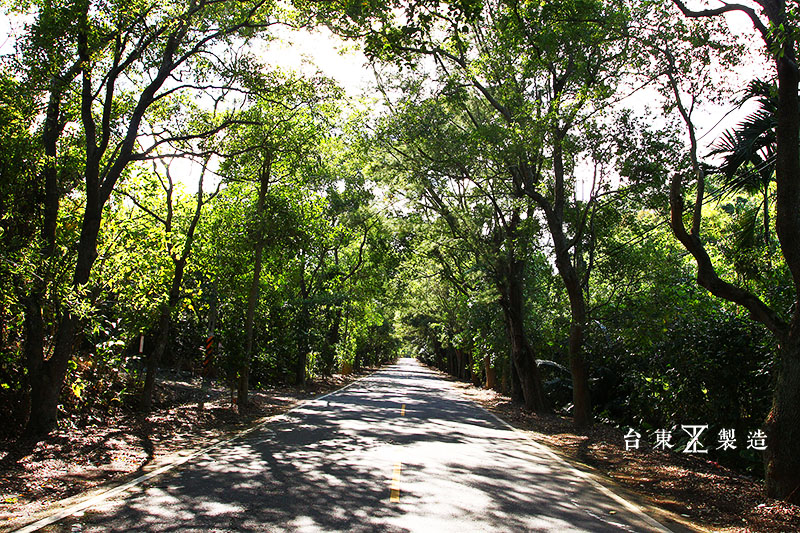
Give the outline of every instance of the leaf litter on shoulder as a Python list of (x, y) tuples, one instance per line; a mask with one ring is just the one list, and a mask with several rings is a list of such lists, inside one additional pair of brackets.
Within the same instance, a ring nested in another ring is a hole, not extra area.
[(643, 497), (653, 505), (681, 516), (709, 530), (731, 532), (772, 532), (800, 531), (800, 507), (780, 501), (767, 498), (762, 482), (750, 478), (710, 461), (659, 450), (647, 449), (625, 451), (624, 446), (624, 431), (599, 422), (587, 429), (576, 431), (569, 418), (555, 415), (541, 416), (526, 411), (502, 394), (450, 379), (463, 394), (519, 429), (523, 430), (536, 440), (548, 445), (565, 458), (588, 465), (613, 482)]

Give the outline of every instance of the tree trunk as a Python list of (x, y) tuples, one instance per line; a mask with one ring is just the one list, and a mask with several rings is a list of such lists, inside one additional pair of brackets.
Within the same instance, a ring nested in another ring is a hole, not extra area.
[[(78, 318), (68, 309), (58, 322), (56, 331), (52, 355), (46, 360), (39, 362), (29, 361), (29, 367), (35, 371), (29, 376), (30, 384), (30, 416), (25, 432), (28, 437), (37, 438), (45, 435), (54, 429), (57, 422), (58, 401), (73, 348), (79, 323)], [(97, 239), (100, 227), (102, 204), (97, 196), (98, 190), (87, 191), (87, 204), (83, 219), (72, 286), (76, 288), (81, 287), (88, 282), (92, 265), (96, 257)], [(32, 348), (28, 355), (34, 356)], [(36, 343), (36, 338), (30, 340)]]
[(510, 389), (510, 395), (513, 403), (518, 404), (524, 404), (524, 396), (516, 365), (512, 356), (509, 360)]
[(468, 375), (471, 383), (475, 386), (481, 387), (482, 382), (481, 375), (480, 371), (476, 371), (476, 362), (474, 352), (474, 348), (470, 348), (467, 354), (469, 369)]
[[(562, 137), (557, 134), (553, 149), (554, 172), (556, 177), (556, 198), (551, 209), (545, 210), (549, 231), (553, 241), (555, 252), (555, 263), (567, 291), (570, 303), (571, 319), (568, 348), (569, 359), (573, 390), (573, 419), (576, 426), (580, 427), (590, 425), (592, 421), (591, 405), (589, 391), (587, 364), (584, 357), (583, 340), (586, 321), (586, 305), (579, 274), (572, 260), (577, 261), (577, 250), (573, 256), (570, 255), (570, 245), (564, 231), (564, 173), (563, 166)], [(575, 241), (580, 240), (581, 234), (575, 236)]]
[(443, 357), (442, 355), (443, 349), (438, 339), (434, 339), (434, 363), (436, 368), (443, 371), (445, 370), (444, 365)]
[[(35, 288), (24, 301), (24, 320), (25, 334), (24, 351), (27, 370), (26, 379), (27, 383), (24, 407), (25, 412), (23, 418), (27, 423), (30, 419), (32, 400), (31, 391), (33, 381), (41, 378), (42, 367), (44, 363), (44, 348), (45, 328), (42, 313), (42, 306), (38, 299), (40, 292)], [(33, 437), (42, 430), (36, 424), (29, 424), (26, 428), (27, 436)]]
[(325, 343), (321, 356), (323, 360), (322, 370), (325, 375), (330, 376), (335, 365), (336, 351), (336, 347), (339, 342), (341, 336), (340, 331), (341, 327), (342, 311), (340, 306), (335, 312), (329, 328), (326, 334)]
[(800, 308), (800, 246), (800, 124), (800, 101), (797, 96), (800, 77), (796, 63), (794, 38), (787, 37), (783, 44), (784, 54), (777, 59), (778, 89), (776, 171), (777, 192), (776, 199), (776, 229), (786, 263), (792, 275), (796, 295), (792, 320), (780, 347), (775, 395), (772, 409), (767, 421), (770, 435), (766, 457), (766, 483), (768, 496), (800, 504)]
[(537, 366), (531, 350), (518, 323), (518, 316), (508, 316), (510, 335), (512, 339), (512, 359), (521, 391), (523, 400), (526, 408), (537, 413), (546, 412), (548, 409)]
[(523, 262), (513, 260), (507, 267), (506, 283), (503, 289), (502, 305), (506, 320), (507, 332), (511, 345), (513, 365), (516, 371), (526, 408), (538, 413), (549, 411), (535, 358), (526, 338), (524, 328), (522, 274)]
[(305, 278), (305, 274), (304, 263), (301, 263), (300, 276), (300, 306), (297, 323), (298, 327), (297, 350), (297, 358), (295, 366), (295, 384), (304, 385), (306, 380), (306, 370), (308, 354), (308, 325), (309, 319), (308, 302), (309, 292)]
[(30, 384), (30, 416), (25, 432), (28, 437), (37, 438), (44, 436), (55, 428), (57, 422), (58, 404), (60, 393), (66, 374), (68, 363), (71, 356), (78, 322), (76, 317), (69, 312), (59, 323), (52, 355), (46, 361), (42, 361), (37, 372), (29, 376)]
[(27, 378), (29, 389), (26, 400), (27, 421), (24, 437), (35, 439), (47, 434), (55, 425), (57, 418), (57, 406), (61, 388), (61, 382), (54, 382), (54, 377), (49, 375), (52, 370), (51, 365), (44, 358), (44, 339), (45, 333), (40, 302), (25, 301), (25, 350), (27, 362)]
[(765, 460), (766, 486), (768, 495), (800, 505), (800, 455), (797, 450), (800, 439), (800, 331), (795, 327), (791, 338), (780, 348), (777, 375), (777, 380), (772, 409), (766, 421), (768, 439)]
[(171, 308), (169, 303), (164, 303), (160, 311), (158, 326), (158, 332), (156, 336), (156, 341), (153, 348), (147, 358), (146, 363), (146, 373), (144, 386), (141, 394), (140, 403), (141, 408), (145, 411), (149, 411), (152, 407), (152, 402), (158, 367), (168, 344), (171, 321)]
[(254, 271), (248, 296), (248, 306), (245, 321), (245, 330), (246, 334), (245, 351), (242, 363), (239, 372), (237, 391), (237, 401), (240, 411), (246, 407), (248, 402), (249, 378), (249, 372), (253, 349), (254, 329), (255, 310), (259, 296), (260, 288), (260, 275), (262, 266), (263, 242), (260, 236), (256, 244), (255, 253)]
[(266, 153), (259, 179), (259, 193), (256, 211), (256, 215), (259, 225), (255, 241), (253, 276), (248, 294), (248, 305), (245, 320), (245, 330), (246, 334), (245, 351), (239, 370), (237, 389), (237, 404), (240, 412), (248, 405), (249, 373), (253, 347), (255, 311), (259, 297), (263, 250), (265, 245), (260, 229), (263, 222), (264, 208), (271, 175), (271, 155)]
[[(300, 337), (298, 340), (298, 348), (297, 359), (295, 369), (295, 383), (299, 385), (304, 385), (306, 381), (306, 369), (308, 362), (308, 355), (307, 340), (305, 336), (307, 332), (307, 328), (303, 328), (300, 332)], [(307, 325), (307, 320), (303, 317), (303, 323)], [(356, 361), (358, 358), (356, 355)], [(358, 366), (360, 367), (360, 362)]]
[(57, 144), (63, 128), (60, 124), (61, 95), (64, 84), (77, 74), (80, 61), (63, 78), (55, 77), (51, 80), (50, 94), (43, 131), (42, 140), (46, 160), (39, 179), (44, 185), (43, 223), (41, 232), (42, 244), (36, 277), (24, 302), (25, 326), (24, 350), (26, 358), (28, 390), (26, 401), (27, 421), (24, 433), (27, 438), (39, 438), (50, 432), (57, 422), (57, 406), (63, 380), (58, 379), (59, 370), (45, 359), (45, 327), (42, 315), (42, 301), (45, 295), (46, 284), (50, 277), (47, 273), (47, 266), (52, 257), (56, 242), (56, 231), (60, 198), (58, 183)]
[(527, 164), (513, 170), (521, 177), (519, 181), (526, 184), (523, 192), (529, 196), (544, 213), (550, 235), (553, 241), (556, 266), (568, 292), (571, 312), (571, 321), (569, 337), (569, 351), (570, 367), (573, 385), (573, 418), (577, 426), (590, 425), (592, 420), (588, 381), (588, 372), (583, 350), (583, 336), (586, 320), (586, 306), (579, 275), (574, 263), (575, 257), (570, 255), (570, 248), (583, 237), (583, 224), (579, 225), (573, 238), (568, 239), (565, 233), (564, 215), (566, 199), (565, 176), (563, 146), (566, 130), (556, 129), (553, 133), (552, 158), (554, 181), (552, 202), (529, 184), (538, 182), (531, 169)]
[(30, 376), (30, 413), (24, 437), (36, 439), (43, 437), (55, 428), (58, 415), (58, 402), (63, 381), (63, 373), (55, 366), (45, 362), (38, 373), (34, 376)]
[(484, 356), (483, 360), (486, 379), (485, 386), (486, 389), (496, 389), (497, 383), (497, 376), (495, 368), (491, 365), (491, 358), (488, 354)]
[[(147, 359), (147, 372), (140, 402), (143, 410), (147, 411), (151, 410), (154, 387), (157, 375), (158, 367), (169, 344), (172, 313), (179, 302), (183, 275), (185, 270), (185, 257), (176, 262), (167, 302), (162, 307), (160, 311), (158, 331), (153, 349)], [(188, 246), (192, 245), (190, 236), (187, 241)]]
[[(584, 356), (584, 332), (586, 321), (586, 310), (584, 297), (577, 274), (572, 265), (568, 264), (563, 269), (562, 278), (566, 286), (570, 303), (571, 319), (568, 348), (570, 366), (573, 388), (573, 419), (576, 426), (581, 427), (591, 424), (592, 418), (587, 366)], [(561, 266), (558, 271), (562, 272)]]
[[(171, 246), (169, 252), (174, 268), (172, 281), (170, 285), (166, 307), (162, 307), (159, 319), (159, 325), (156, 343), (147, 362), (147, 374), (141, 400), (143, 410), (150, 410), (152, 403), (153, 391), (159, 365), (169, 343), (172, 314), (180, 302), (182, 282), (186, 264), (191, 252), (195, 231), (201, 215), (203, 204), (203, 183), (208, 161), (208, 157), (203, 164), (203, 168), (199, 178), (195, 209), (193, 216), (188, 227), (180, 255), (175, 255)], [(168, 236), (173, 230), (173, 195), (174, 187), (170, 167), (166, 166), (166, 173), (169, 187), (165, 188), (167, 195), (167, 215), (165, 221), (165, 232)], [(212, 306), (212, 324), (216, 319), (216, 300)], [(212, 325), (212, 336), (214, 326)]]

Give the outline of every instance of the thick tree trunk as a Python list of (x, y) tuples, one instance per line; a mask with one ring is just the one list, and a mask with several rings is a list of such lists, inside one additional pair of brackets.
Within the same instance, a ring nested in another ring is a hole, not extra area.
[(592, 418), (587, 366), (584, 355), (584, 332), (586, 321), (586, 305), (579, 274), (573, 262), (574, 257), (570, 255), (570, 245), (564, 231), (563, 215), (564, 209), (563, 197), (564, 193), (563, 160), (561, 141), (557, 140), (554, 144), (554, 169), (556, 176), (556, 200), (551, 208), (545, 209), (549, 230), (554, 245), (556, 267), (568, 293), (571, 315), (568, 351), (573, 390), (573, 419), (576, 426), (580, 427), (592, 424)]
[(24, 437), (36, 439), (43, 437), (55, 428), (58, 416), (58, 402), (63, 381), (63, 374), (56, 366), (44, 363), (38, 373), (30, 378), (30, 413)]
[(517, 316), (508, 317), (510, 332), (512, 339), (512, 358), (525, 407), (530, 410), (537, 413), (546, 412), (548, 408), (535, 359), (531, 350), (519, 326)]
[(513, 356), (509, 358), (510, 391), (510, 395), (513, 403), (518, 404), (524, 404), (524, 396), (517, 368)]
[[(24, 319), (25, 335), (24, 350), (27, 369), (26, 379), (27, 383), (26, 395), (24, 407), (25, 411), (23, 420), (30, 420), (32, 400), (31, 392), (33, 381), (41, 378), (42, 367), (44, 363), (44, 348), (45, 328), (42, 313), (42, 307), (39, 299), (39, 291), (34, 289), (24, 302)], [(31, 438), (41, 432), (41, 428), (28, 424), (26, 430)]]
[(570, 367), (573, 384), (573, 417), (576, 425), (583, 426), (591, 423), (591, 405), (589, 396), (588, 373), (583, 350), (583, 337), (586, 319), (586, 306), (579, 275), (574, 265), (570, 250), (583, 237), (583, 224), (579, 225), (573, 238), (569, 240), (565, 234), (564, 214), (566, 199), (566, 187), (563, 146), (566, 131), (556, 129), (553, 133), (552, 157), (554, 180), (552, 202), (529, 184), (538, 182), (529, 166), (524, 165), (511, 171), (518, 176), (518, 181), (525, 184), (523, 191), (533, 200), (544, 213), (550, 235), (553, 241), (556, 266), (568, 292), (571, 311), (571, 323), (569, 337), (569, 351)]
[(61, 387), (61, 382), (57, 380), (57, 376), (51, 375), (53, 369), (49, 362), (44, 360), (44, 325), (41, 313), (41, 305), (37, 302), (27, 301), (25, 312), (25, 333), (26, 337), (25, 348), (28, 372), (27, 377), (29, 389), (26, 405), (26, 409), (28, 413), (25, 437), (35, 439), (43, 436), (53, 429), (57, 420), (57, 408)]
[(772, 409), (766, 421), (768, 439), (765, 455), (766, 483), (768, 495), (800, 505), (800, 455), (797, 450), (800, 439), (800, 332), (796, 328), (792, 339), (788, 341), (780, 348), (776, 387)]
[[(55, 335), (53, 351), (50, 357), (40, 363), (29, 361), (29, 367), (35, 371), (29, 376), (30, 384), (30, 416), (25, 432), (28, 437), (37, 438), (47, 434), (54, 429), (57, 422), (59, 394), (65, 378), (69, 361), (71, 357), (79, 322), (78, 318), (68, 309), (59, 322)], [(92, 192), (87, 191), (87, 205), (84, 215), (80, 239), (78, 245), (78, 254), (73, 279), (73, 287), (81, 287), (88, 282), (92, 265), (96, 257), (97, 239), (100, 226), (102, 204), (97, 197), (97, 191)]]
[(776, 133), (777, 138), (776, 175), (777, 188), (776, 211), (776, 228), (782, 251), (793, 278), (797, 296), (795, 300), (795, 312), (787, 334), (780, 348), (775, 394), (772, 410), (768, 418), (769, 438), (766, 460), (766, 483), (769, 496), (800, 504), (800, 310), (796, 309), (800, 301), (800, 249), (798, 245), (800, 234), (800, 151), (798, 135), (800, 131), (800, 109), (798, 105), (798, 84), (799, 78), (794, 53), (794, 42), (786, 43), (790, 50), (777, 62), (779, 99)]
[(58, 401), (71, 355), (78, 323), (78, 319), (69, 312), (59, 323), (52, 355), (46, 361), (42, 361), (37, 372), (29, 376), (30, 384), (30, 415), (25, 432), (27, 437), (38, 438), (44, 436), (55, 428), (57, 422), (58, 406)]
[(56, 245), (56, 231), (60, 198), (58, 183), (57, 153), (57, 143), (63, 128), (60, 123), (61, 94), (63, 86), (78, 73), (79, 61), (64, 77), (51, 80), (50, 94), (43, 131), (42, 142), (46, 159), (40, 177), (44, 187), (43, 221), (41, 235), (43, 244), (40, 252), (41, 258), (37, 270), (37, 279), (30, 286), (30, 291), (24, 301), (25, 331), (24, 349), (26, 358), (28, 390), (25, 406), (27, 417), (25, 432), (26, 438), (39, 438), (50, 432), (55, 426), (57, 419), (57, 408), (62, 382), (58, 380), (57, 369), (45, 360), (45, 339), (46, 331), (42, 313), (42, 304), (46, 289), (45, 284), (50, 278), (46, 271)]
[(777, 195), (776, 202), (776, 229), (786, 263), (792, 275), (796, 294), (794, 315), (780, 347), (776, 385), (772, 410), (767, 421), (770, 436), (766, 456), (766, 483), (768, 496), (800, 504), (800, 308), (800, 229), (800, 101), (798, 97), (798, 87), (800, 80), (794, 49), (794, 39), (787, 38), (784, 47), (785, 53), (777, 62), (779, 100), (776, 131), (777, 141), (776, 168)]
[(523, 293), (521, 279), (523, 263), (519, 261), (513, 261), (508, 267), (506, 284), (503, 291), (503, 308), (506, 320), (507, 332), (511, 345), (513, 366), (516, 371), (526, 408), (538, 413), (545, 412), (549, 410), (535, 358), (525, 336), (523, 308)]
[(580, 427), (591, 424), (592, 418), (587, 366), (584, 355), (584, 332), (586, 321), (586, 310), (584, 297), (577, 274), (571, 265), (567, 265), (562, 275), (569, 297), (571, 313), (571, 320), (568, 345), (570, 368), (573, 385), (573, 418), (575, 425)]
[[(306, 381), (306, 369), (308, 362), (308, 351), (305, 339), (301, 339), (299, 345), (295, 370), (295, 383), (299, 385), (304, 385)], [(357, 368), (360, 368), (360, 362), (356, 355), (356, 360)]]

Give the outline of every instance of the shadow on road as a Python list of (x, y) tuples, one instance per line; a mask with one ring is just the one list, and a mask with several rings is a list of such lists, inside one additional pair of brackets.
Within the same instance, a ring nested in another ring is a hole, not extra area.
[[(615, 521), (616, 506), (574, 479), (574, 471), (533, 459), (529, 445), (473, 404), (456, 397), (436, 375), (416, 364), (407, 362), (378, 373), (328, 397), (308, 402), (276, 423), (200, 458), (190, 466), (117, 502), (56, 525), (52, 530), (115, 531), (463, 531), (486, 530), (525, 531), (644, 531), (648, 526)], [(399, 489), (397, 502), (390, 499), (392, 479)]]

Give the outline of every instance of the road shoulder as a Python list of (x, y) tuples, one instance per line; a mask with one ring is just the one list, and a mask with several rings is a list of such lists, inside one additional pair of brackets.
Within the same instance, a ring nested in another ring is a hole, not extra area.
[(709, 531), (754, 531), (773, 532), (800, 531), (800, 509), (786, 503), (767, 499), (759, 483), (708, 461), (652, 449), (629, 451), (623, 449), (624, 433), (619, 429), (599, 423), (589, 430), (576, 432), (568, 418), (557, 416), (537, 416), (512, 403), (506, 396), (459, 381), (440, 371), (430, 368), (449, 382), (458, 394), (476, 403), (534, 442), (545, 446), (557, 456), (610, 490), (622, 496), (674, 531), (704, 532)]
[[(314, 384), (311, 389), (276, 388), (270, 391), (253, 391), (254, 406), (241, 416), (233, 412), (223, 398), (208, 402), (203, 413), (198, 414), (195, 401), (180, 403), (156, 410), (150, 416), (153, 434), (158, 436), (157, 443), (148, 454), (140, 439), (135, 439), (138, 428), (134, 420), (101, 429), (116, 437), (100, 441), (107, 453), (98, 456), (106, 460), (90, 465), (91, 470), (81, 478), (81, 465), (69, 465), (70, 459), (78, 462), (87, 456), (70, 445), (70, 441), (89, 440), (85, 433), (72, 434), (67, 442), (61, 431), (42, 442), (10, 468), (4, 470), (0, 483), (3, 499), (0, 508), (0, 532), (21, 532), (33, 531), (118, 495), (142, 483), (176, 470), (194, 458), (258, 429), (308, 402), (323, 398), (372, 375), (378, 369), (366, 369), (361, 372)], [(57, 463), (59, 468), (48, 470), (48, 461), (63, 450), (63, 459)], [(136, 457), (136, 463), (128, 462), (117, 469), (117, 457)], [(38, 480), (25, 494), (26, 478)], [(40, 486), (52, 489), (37, 500)], [(174, 431), (178, 422), (180, 431)], [(73, 479), (74, 487), (68, 486)]]

